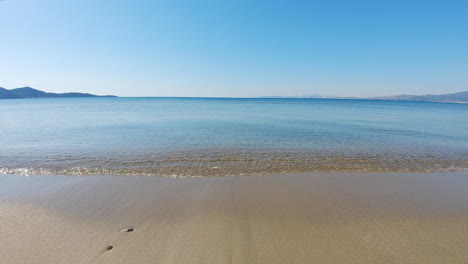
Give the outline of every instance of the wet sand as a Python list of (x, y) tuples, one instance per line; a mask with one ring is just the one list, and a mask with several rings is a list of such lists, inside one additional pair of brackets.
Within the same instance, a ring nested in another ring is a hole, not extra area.
[[(468, 263), (468, 172), (430, 174), (372, 173), (327, 173), (209, 178), (172, 178), (108, 176), (35, 176), (29, 177), (6, 175), (0, 177), (0, 263), (198, 263), (444, 263)], [(119, 232), (133, 226), (134, 232)]]

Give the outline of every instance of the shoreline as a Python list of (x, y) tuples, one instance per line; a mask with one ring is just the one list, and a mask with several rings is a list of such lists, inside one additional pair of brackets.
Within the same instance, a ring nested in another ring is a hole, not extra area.
[[(315, 263), (465, 263), (468, 258), (468, 193), (468, 171), (440, 173), (353, 173), (337, 172), (278, 175), (259, 175), (247, 177), (219, 177), (181, 178), (110, 176), (36, 176), (0, 175), (0, 222), (2, 263)], [(125, 228), (134, 228), (133, 232), (119, 232)]]
[(96, 157), (86, 160), (81, 157), (68, 158), (65, 163), (62, 158), (50, 158), (46, 161), (40, 161), (26, 163), (22, 161), (4, 160), (2, 161), (9, 166), (0, 166), (0, 175), (22, 175), (26, 176), (39, 175), (105, 175), (134, 176), (177, 177), (185, 178), (196, 177), (216, 177), (254, 175), (267, 175), (313, 173), (354, 173), (358, 172), (373, 173), (437, 173), (463, 171), (468, 171), (468, 158), (465, 153), (461, 153), (458, 157), (444, 158), (433, 156), (416, 155), (409, 157), (402, 155), (387, 156), (383, 154), (351, 155), (296, 153), (233, 153), (196, 154), (184, 153), (178, 153), (170, 155), (148, 156), (111, 160), (104, 157)]
[(378, 170), (365, 169), (347, 170), (319, 170), (297, 171), (293, 171), (249, 173), (244, 173), (224, 175), (204, 175), (198, 174), (188, 175), (182, 174), (178, 175), (176, 174), (168, 175), (136, 173), (129, 174), (126, 170), (125, 174), (116, 174), (115, 171), (109, 171), (106, 173), (102, 173), (101, 170), (95, 170), (87, 168), (82, 170), (78, 169), (74, 171), (67, 171), (67, 173), (63, 173), (63, 171), (50, 171), (46, 169), (24, 168), (9, 169), (5, 168), (0, 168), (0, 176), (9, 176), (32, 177), (54, 176), (89, 177), (98, 177), (102, 176), (109, 177), (138, 177), (161, 178), (175, 179), (206, 178), (242, 177), (261, 176), (289, 175), (312, 174), (336, 174), (334, 173), (343, 174), (349, 173), (352, 174), (434, 174), (459, 173), (468, 172), (468, 167), (452, 167), (433, 170), (409, 170), (405, 169), (397, 170), (388, 170), (384, 169)]
[(12, 174), (31, 175), (111, 175), (134, 176), (187, 177), (211, 177), (253, 175), (265, 175), (336, 172), (376, 172), (417, 173), (463, 171), (468, 171), (468, 153), (464, 150), (453, 151), (449, 153), (445, 150), (432, 151), (421, 149), (411, 154), (402, 150), (400, 153), (386, 151), (362, 153), (357, 150), (347, 153), (341, 153), (334, 151), (307, 151), (299, 149), (261, 149), (253, 150), (238, 148), (205, 148), (194, 150), (184, 150), (161, 151), (153, 153), (126, 153), (119, 155), (90, 154), (70, 155), (55, 154), (44, 157), (35, 155), (18, 157), (6, 155), (0, 157), (0, 175)]

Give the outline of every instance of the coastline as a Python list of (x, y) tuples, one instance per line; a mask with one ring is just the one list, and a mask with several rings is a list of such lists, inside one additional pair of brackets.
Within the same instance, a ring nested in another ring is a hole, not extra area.
[[(0, 175), (0, 222), (2, 263), (315, 263), (465, 263), (468, 258), (468, 192), (468, 172), (432, 173), (341, 173), (327, 172), (284, 175), (268, 175), (244, 177), (216, 177), (176, 179), (153, 177), (104, 176), (34, 176)], [(133, 232), (119, 232), (128, 227), (135, 228)]]
[(86, 155), (68, 156), (64, 159), (63, 155), (49, 156), (45, 158), (34, 156), (23, 156), (19, 158), (0, 157), (0, 164), (8, 164), (7, 166), (0, 165), (0, 175), (21, 175), (25, 176), (40, 175), (108, 175), (131, 176), (150, 176), (176, 178), (241, 176), (250, 175), (266, 175), (312, 173), (342, 172), (407, 173), (432, 173), (462, 171), (468, 171), (468, 155), (466, 151), (439, 152), (430, 154), (422, 152), (413, 154), (405, 153), (359, 153), (360, 152), (343, 154), (331, 152), (309, 152), (298, 150), (267, 150), (219, 149), (211, 148), (194, 151), (185, 151), (165, 152), (143, 155), (125, 155), (118, 157), (101, 156), (95, 155), (90, 157)]

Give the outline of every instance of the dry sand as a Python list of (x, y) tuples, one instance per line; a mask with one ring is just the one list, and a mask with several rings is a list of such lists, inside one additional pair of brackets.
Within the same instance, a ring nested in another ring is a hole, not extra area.
[[(373, 263), (450, 263), (459, 264), (468, 263), (468, 172), (434, 174), (358, 173), (335, 173), (180, 179), (142, 177), (98, 176), (41, 176), (25, 177), (10, 175), (0, 175), (0, 263), (186, 263)], [(133, 232), (119, 232), (126, 227), (135, 227)], [(113, 246), (112, 250), (105, 250), (109, 245)]]

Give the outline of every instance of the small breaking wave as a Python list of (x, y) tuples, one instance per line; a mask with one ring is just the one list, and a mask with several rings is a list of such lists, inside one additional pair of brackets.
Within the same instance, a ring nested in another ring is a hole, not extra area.
[(113, 159), (106, 157), (72, 157), (56, 159), (49, 158), (45, 161), (36, 160), (31, 165), (21, 160), (15, 161), (10, 160), (7, 165), (0, 165), (0, 175), (13, 174), (25, 176), (38, 175), (114, 175), (137, 176), (154, 176), (174, 178), (234, 176), (318, 172), (444, 172), (468, 170), (468, 158), (446, 158), (434, 156), (382, 155), (369, 154), (343, 155), (316, 153), (231, 153), (189, 154), (185, 153), (160, 157), (117, 158)]

